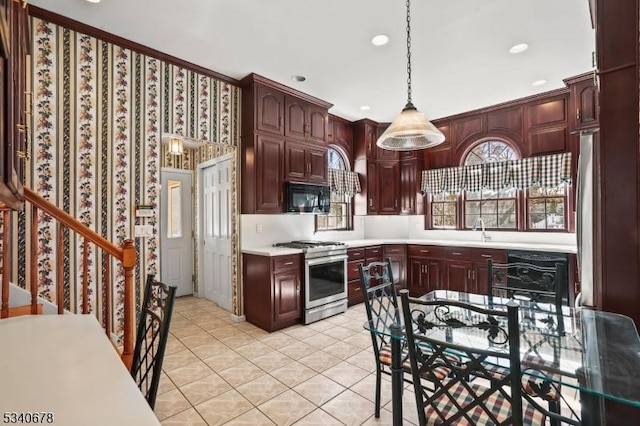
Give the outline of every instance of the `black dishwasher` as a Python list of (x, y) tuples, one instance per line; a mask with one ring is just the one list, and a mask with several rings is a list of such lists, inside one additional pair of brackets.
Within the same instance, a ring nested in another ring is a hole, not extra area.
[[(563, 264), (567, 284), (567, 288), (562, 290), (563, 298), (563, 304), (570, 306), (572, 306), (574, 298), (573, 291), (572, 292), (573, 287), (570, 282), (571, 280), (568, 268), (569, 262), (568, 255), (564, 253), (546, 252), (522, 251), (508, 250), (508, 263), (513, 263), (522, 262), (544, 267), (549, 267), (554, 268), (557, 263)], [(516, 286), (521, 285), (522, 282), (517, 281), (513, 282), (509, 282), (509, 286)], [(547, 301), (553, 304), (553, 299)]]

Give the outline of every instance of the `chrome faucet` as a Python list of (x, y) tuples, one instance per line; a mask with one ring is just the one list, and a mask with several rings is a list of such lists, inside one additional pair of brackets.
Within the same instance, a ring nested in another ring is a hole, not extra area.
[(480, 217), (475, 220), (475, 221), (473, 225), (473, 229), (471, 230), (475, 231), (477, 230), (478, 222), (480, 223), (481, 227), (481, 242), (485, 242), (491, 239), (490, 237), (486, 235), (485, 227), (485, 223), (483, 219)]

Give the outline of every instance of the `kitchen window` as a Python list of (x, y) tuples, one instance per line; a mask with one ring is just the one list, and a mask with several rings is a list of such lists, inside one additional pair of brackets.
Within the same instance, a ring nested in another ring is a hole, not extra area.
[[(316, 231), (352, 230), (352, 194), (338, 191), (332, 187), (331, 194), (331, 202), (329, 214), (324, 215), (316, 215)], [(348, 172), (348, 163), (345, 156), (336, 148), (330, 146), (327, 151), (327, 162), (330, 175), (333, 174), (332, 170)]]
[(518, 153), (507, 141), (493, 139), (482, 141), (470, 149), (463, 159), (462, 166), (428, 171), (423, 178), (423, 190), (429, 191), (426, 229), (472, 229), (478, 219), (483, 219), (487, 229), (500, 230), (564, 231), (568, 230), (567, 206), (568, 180), (570, 176), (570, 154), (566, 154), (520, 159)]

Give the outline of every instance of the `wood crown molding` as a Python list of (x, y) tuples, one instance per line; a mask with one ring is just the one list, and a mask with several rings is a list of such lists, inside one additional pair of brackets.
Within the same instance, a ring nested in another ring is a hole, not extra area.
[(240, 80), (238, 84), (241, 87), (245, 87), (253, 83), (259, 83), (260, 85), (269, 87), (287, 94), (328, 109), (332, 107), (333, 104), (307, 94), (262, 76), (255, 73), (251, 73)]
[(181, 59), (116, 35), (72, 19), (30, 4), (28, 10), (30, 16), (50, 22), (64, 27), (128, 49), (172, 64), (233, 85), (238, 86), (238, 81), (235, 79)]

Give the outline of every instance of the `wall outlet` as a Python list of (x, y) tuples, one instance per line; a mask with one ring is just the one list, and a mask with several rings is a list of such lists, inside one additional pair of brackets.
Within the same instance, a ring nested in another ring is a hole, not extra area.
[(262, 224), (256, 224), (256, 232), (257, 234), (261, 234), (263, 230)]

